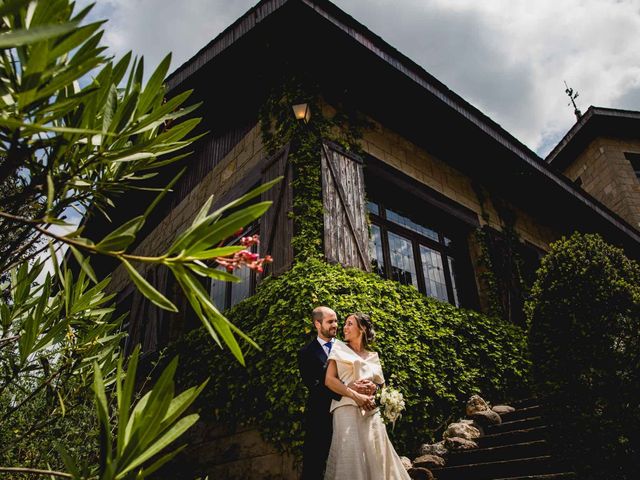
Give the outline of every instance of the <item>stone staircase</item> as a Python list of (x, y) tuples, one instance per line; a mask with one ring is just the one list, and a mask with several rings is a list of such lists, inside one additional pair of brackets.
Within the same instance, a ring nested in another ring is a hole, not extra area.
[(454, 451), (448, 453), (445, 458), (447, 466), (430, 469), (437, 480), (563, 480), (576, 479), (575, 473), (568, 471), (557, 458), (553, 456), (546, 438), (550, 428), (545, 424), (544, 407), (534, 398), (509, 403), (517, 410), (502, 415), (502, 424), (484, 427), (484, 434), (476, 440), (478, 444), (478, 449)]

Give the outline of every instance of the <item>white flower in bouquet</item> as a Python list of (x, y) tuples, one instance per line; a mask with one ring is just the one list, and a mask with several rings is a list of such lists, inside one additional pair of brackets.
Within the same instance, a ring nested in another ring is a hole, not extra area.
[(392, 425), (392, 430), (395, 426), (395, 422), (401, 417), (401, 413), (405, 408), (405, 402), (402, 393), (393, 387), (385, 387), (382, 391), (380, 398), (380, 406), (382, 410), (383, 418), (390, 422)]

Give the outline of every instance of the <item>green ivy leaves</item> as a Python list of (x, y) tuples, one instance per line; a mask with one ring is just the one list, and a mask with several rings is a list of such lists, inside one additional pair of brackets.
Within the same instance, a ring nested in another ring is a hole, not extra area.
[(296, 358), (298, 350), (312, 338), (310, 312), (318, 304), (329, 305), (337, 311), (341, 321), (349, 312), (360, 310), (371, 313), (378, 336), (375, 347), (380, 353), (387, 378), (394, 378), (394, 385), (402, 391), (407, 401), (407, 410), (393, 432), (394, 440), (403, 452), (412, 453), (417, 443), (431, 439), (445, 420), (457, 411), (470, 394), (480, 392), (493, 399), (503, 400), (520, 394), (525, 387), (529, 364), (526, 358), (526, 340), (523, 330), (502, 321), (427, 298), (412, 288), (382, 279), (376, 275), (311, 259), (295, 265), (292, 270), (276, 278), (265, 279), (255, 294), (226, 313), (230, 320), (263, 347), (263, 352), (247, 348), (245, 354), (246, 368), (241, 368), (209, 345), (206, 330), (196, 331), (170, 347), (170, 352), (180, 355), (185, 373), (178, 381), (186, 386), (203, 380), (203, 371), (213, 379), (202, 394), (202, 405), (226, 423), (257, 424), (264, 436), (284, 450), (298, 452), (302, 442), (304, 405), (306, 390), (300, 381)]

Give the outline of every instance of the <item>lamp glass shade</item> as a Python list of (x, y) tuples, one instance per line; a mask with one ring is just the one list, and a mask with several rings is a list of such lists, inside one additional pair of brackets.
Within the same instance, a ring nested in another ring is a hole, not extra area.
[(292, 106), (296, 120), (305, 120), (305, 123), (309, 121), (310, 117), (310, 109), (308, 103), (303, 103), (301, 104), (297, 104)]

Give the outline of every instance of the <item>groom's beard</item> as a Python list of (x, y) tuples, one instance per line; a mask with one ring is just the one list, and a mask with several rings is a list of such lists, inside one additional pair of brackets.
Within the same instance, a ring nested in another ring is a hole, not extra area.
[(331, 328), (327, 330), (323, 329), (321, 329), (321, 332), (324, 337), (331, 339), (336, 337), (337, 331), (337, 327), (335, 328)]

